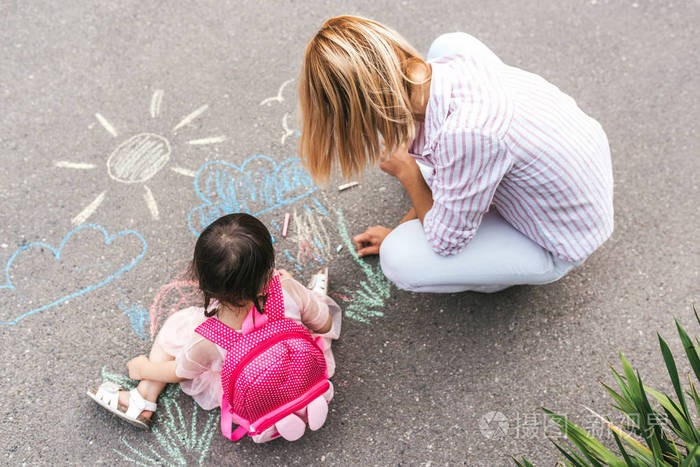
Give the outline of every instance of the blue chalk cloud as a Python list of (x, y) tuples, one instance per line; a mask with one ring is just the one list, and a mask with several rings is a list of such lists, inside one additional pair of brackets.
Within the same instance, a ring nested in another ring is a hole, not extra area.
[[(5, 266), (5, 284), (0, 286), (0, 295), (4, 304), (3, 316), (10, 315), (9, 319), (0, 321), (0, 326), (17, 324), (22, 319), (103, 287), (135, 266), (145, 255), (147, 246), (146, 241), (137, 231), (127, 230), (111, 235), (101, 226), (94, 224), (84, 224), (70, 231), (57, 248), (42, 242), (36, 242), (24, 245), (14, 252)], [(19, 286), (13, 277), (21, 275), (20, 270), (27, 270)], [(28, 306), (24, 295), (34, 295), (38, 297)], [(16, 305), (9, 303), (8, 297), (15, 297)], [(14, 317), (11, 310), (22, 311)], [(97, 239), (97, 249), (93, 248)]]
[(196, 237), (212, 222), (223, 215), (235, 212), (244, 212), (254, 215), (262, 214), (310, 195), (318, 189), (310, 176), (303, 167), (299, 158), (291, 158), (278, 163), (268, 156), (256, 155), (247, 159), (239, 166), (223, 161), (210, 161), (201, 166), (196, 175), (194, 184), (196, 192), (203, 203), (190, 211), (188, 215), (188, 227)]

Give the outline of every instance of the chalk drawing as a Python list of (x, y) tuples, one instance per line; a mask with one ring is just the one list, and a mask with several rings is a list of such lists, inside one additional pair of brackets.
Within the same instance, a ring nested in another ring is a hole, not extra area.
[(150, 326), (151, 337), (155, 337), (161, 325), (169, 315), (179, 310), (194, 306), (203, 304), (203, 298), (199, 289), (197, 282), (181, 278), (184, 274), (180, 274), (177, 278), (162, 287), (154, 298), (153, 302), (149, 308)]
[(82, 224), (94, 213), (104, 200), (106, 192), (102, 192), (77, 215), (71, 219), (71, 223), (75, 226)]
[(87, 163), (77, 163), (66, 161), (57, 161), (53, 164), (57, 167), (62, 168), (66, 168), (84, 170), (97, 168), (95, 164)]
[(174, 167), (170, 169), (178, 174), (193, 178), (196, 176), (196, 172), (191, 170), (180, 167)]
[[(114, 181), (125, 184), (144, 183), (152, 178), (157, 174), (167, 165), (171, 158), (171, 143), (167, 138), (159, 134), (148, 132), (141, 132), (121, 142), (109, 155), (106, 162), (108, 176)], [(93, 215), (105, 199), (106, 191), (104, 191), (83, 208), (80, 213), (71, 219), (72, 225), (80, 225)], [(208, 109), (209, 105), (205, 104), (181, 119), (179, 123), (171, 130), (173, 134), (190, 124)], [(156, 88), (151, 98), (150, 107), (150, 116), (154, 119), (160, 116), (164, 91)], [(58, 168), (78, 170), (87, 170), (96, 168), (96, 164), (61, 160), (53, 163)], [(150, 188), (144, 185), (146, 193), (144, 195), (146, 206), (154, 220), (159, 220), (159, 213), (156, 200)], [(190, 145), (202, 145), (217, 144), (226, 140), (226, 136), (213, 136), (205, 138), (191, 139), (186, 142)], [(105, 130), (116, 138), (118, 133), (114, 126), (100, 113), (96, 113), (95, 117)], [(192, 177), (196, 173), (183, 167), (173, 167), (173, 171), (179, 174)]]
[(345, 309), (345, 313), (347, 317), (365, 323), (369, 322), (370, 318), (384, 316), (381, 310), (385, 305), (385, 301), (390, 297), (391, 291), (392, 283), (386, 279), (379, 266), (372, 266), (358, 257), (357, 253), (348, 233), (341, 210), (336, 211), (338, 219), (337, 224), (338, 232), (343, 242), (346, 246), (354, 261), (362, 268), (367, 280), (360, 282), (360, 287), (352, 293), (352, 300)]
[(144, 197), (147, 206), (150, 212), (153, 219), (158, 221), (159, 217), (159, 213), (157, 204), (152, 192), (148, 186), (144, 185), (145, 190)]
[(156, 118), (160, 114), (160, 110), (162, 102), (164, 91), (160, 89), (155, 90), (151, 100), (150, 113), (152, 118)]
[(293, 211), (294, 229), (294, 234), (291, 239), (297, 244), (297, 254), (294, 260), (304, 267), (310, 259), (320, 264), (324, 263), (323, 258), (330, 256), (331, 248), (331, 242), (328, 233), (324, 224), (325, 219), (319, 217), (305, 205), (305, 209), (300, 215), (296, 209)]
[(148, 310), (137, 304), (127, 305), (127, 300), (123, 297), (118, 305), (121, 311), (128, 317), (135, 335), (143, 339), (148, 339), (148, 335), (144, 327), (148, 320)]
[(191, 145), (203, 145), (220, 143), (226, 140), (226, 136), (217, 136), (215, 137), (211, 137), (199, 139), (191, 140), (190, 139), (187, 143)]
[(235, 212), (244, 212), (254, 215), (259, 215), (308, 196), (317, 190), (310, 176), (304, 169), (298, 158), (291, 158), (278, 163), (268, 156), (256, 155), (247, 159), (239, 166), (223, 161), (213, 161), (205, 163), (197, 172), (194, 183), (195, 191), (203, 202), (188, 213), (188, 228), (196, 236), (212, 222), (223, 215)]
[(270, 97), (262, 100), (259, 105), (263, 105), (265, 104), (270, 105), (274, 102), (282, 102), (285, 100), (282, 94), (285, 87), (289, 84), (295, 80), (293, 79), (289, 79), (281, 84), (279, 88), (276, 96)]
[(99, 113), (96, 113), (95, 116), (96, 118), (99, 122), (112, 136), (116, 138), (118, 134), (116, 130), (109, 121)]
[(294, 134), (294, 129), (290, 129), (288, 126), (287, 120), (289, 116), (289, 113), (285, 113), (283, 117), (282, 124), (282, 128), (283, 126), (284, 133), (281, 138), (280, 143), (284, 144), (286, 140), (286, 138)]
[(329, 292), (328, 295), (336, 297), (343, 301), (348, 301), (346, 302), (352, 301), (352, 298), (346, 295), (340, 294), (342, 293), (333, 292)]
[[(142, 259), (145, 254), (147, 246), (145, 239), (137, 232), (132, 230), (126, 230), (110, 236), (103, 227), (95, 224), (84, 224), (70, 231), (64, 238), (57, 249), (43, 242), (35, 242), (24, 245), (14, 252), (8, 261), (5, 268), (5, 284), (0, 287), (0, 292), (7, 291), (17, 293), (16, 288), (11, 279), (11, 270), (16, 263), (20, 263), (24, 254), (33, 249), (46, 250), (52, 253), (54, 260), (63, 261), (62, 253), (67, 243), (79, 232), (90, 229), (102, 234), (105, 246), (111, 245), (115, 240), (128, 237), (132, 237), (138, 241), (140, 246), (140, 251), (137, 255), (126, 261), (124, 265), (120, 266), (116, 270), (105, 276), (90, 278), (92, 283), (62, 296), (45, 299), (46, 303), (28, 310), (14, 318), (6, 321), (0, 321), (0, 325), (15, 325), (24, 318), (34, 314), (51, 308), (55, 306), (98, 289), (108, 284), (113, 280), (120, 277), (123, 273), (131, 269)], [(33, 279), (42, 278), (38, 272)], [(43, 287), (38, 282), (35, 287)], [(68, 264), (69, 260), (65, 260), (63, 264)], [(40, 273), (44, 268), (36, 270)], [(97, 251), (98, 258), (101, 253)]]
[[(214, 434), (218, 431), (220, 410), (204, 411), (188, 396), (184, 396), (178, 384), (169, 384), (158, 399), (158, 408), (154, 425), (149, 436), (144, 436), (145, 444), (137, 447), (128, 442), (123, 436), (119, 439), (121, 446), (112, 450), (126, 461), (143, 466), (172, 465), (203, 465), (209, 453)], [(111, 381), (130, 391), (137, 384), (124, 375), (109, 372), (103, 366), (102, 375), (104, 381)], [(191, 415), (186, 416), (187, 406), (191, 406)]]
[(172, 130), (174, 135), (177, 131), (177, 130), (189, 124), (193, 121), (208, 109), (208, 104), (205, 104), (194, 111), (182, 119)]
[(150, 179), (164, 167), (170, 159), (171, 149), (169, 141), (158, 134), (146, 133), (141, 133), (130, 138), (119, 145), (110, 155), (107, 161), (108, 174), (113, 180), (124, 183), (141, 183)]
[(327, 211), (319, 201), (317, 198), (313, 197), (312, 199), (318, 209), (324, 216), (328, 216), (328, 212)]

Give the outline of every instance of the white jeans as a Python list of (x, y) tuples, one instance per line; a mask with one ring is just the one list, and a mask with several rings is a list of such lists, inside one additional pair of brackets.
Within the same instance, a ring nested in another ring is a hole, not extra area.
[[(571, 263), (558, 258), (515, 229), (493, 209), (484, 215), (478, 231), (465, 248), (454, 256), (444, 257), (434, 253), (427, 241), (420, 220), (414, 220), (401, 224), (386, 237), (380, 248), (380, 263), (385, 276), (402, 289), (418, 292), (448, 293), (465, 291), (494, 292), (519, 284), (545, 284), (558, 280), (580, 263)], [(431, 59), (469, 49), (471, 53), (479, 54), (490, 59), (499, 60), (486, 46), (473, 37), (463, 33), (453, 33), (440, 36), (431, 45), (427, 58)], [(424, 177), (430, 187), (432, 169), (419, 163)]]

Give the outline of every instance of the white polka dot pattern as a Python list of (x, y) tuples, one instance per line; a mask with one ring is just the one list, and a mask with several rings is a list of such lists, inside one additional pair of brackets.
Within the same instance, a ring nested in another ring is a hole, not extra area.
[[(252, 424), (257, 420), (278, 408), (297, 399), (325, 377), (326, 362), (322, 352), (304, 327), (284, 317), (284, 302), (279, 277), (274, 276), (267, 288), (268, 297), (265, 306), (266, 323), (243, 335), (221, 323), (218, 319), (209, 318), (195, 331), (228, 351), (221, 372), (223, 396), (229, 403), (232, 412)], [(280, 419), (289, 414), (284, 413), (274, 417)]]

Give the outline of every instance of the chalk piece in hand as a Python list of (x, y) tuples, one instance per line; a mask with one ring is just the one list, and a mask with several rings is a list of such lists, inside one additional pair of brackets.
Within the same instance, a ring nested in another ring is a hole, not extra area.
[(285, 214), (282, 232), (282, 235), (285, 239), (287, 235), (290, 218), (290, 214), (287, 212)]
[(338, 190), (340, 191), (344, 191), (345, 190), (353, 187), (359, 185), (359, 182), (355, 181), (353, 182), (351, 182), (338, 186)]

